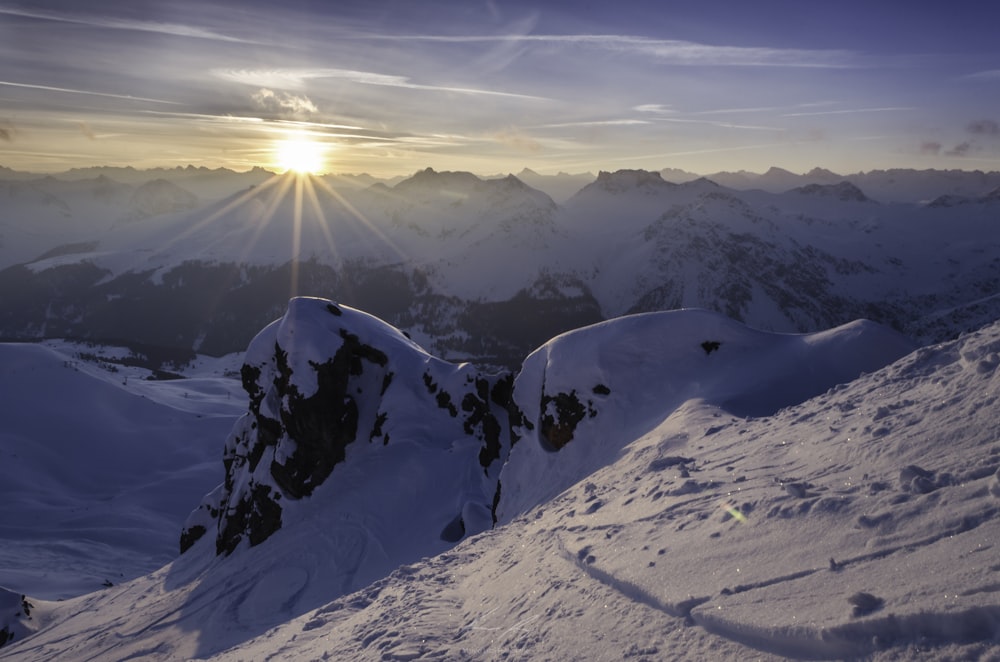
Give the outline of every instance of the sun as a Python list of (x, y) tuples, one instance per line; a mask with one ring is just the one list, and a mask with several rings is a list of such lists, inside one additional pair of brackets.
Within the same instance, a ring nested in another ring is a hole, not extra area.
[(300, 174), (318, 174), (324, 169), (326, 148), (322, 143), (304, 136), (293, 136), (278, 142), (275, 149), (277, 165), (284, 170)]

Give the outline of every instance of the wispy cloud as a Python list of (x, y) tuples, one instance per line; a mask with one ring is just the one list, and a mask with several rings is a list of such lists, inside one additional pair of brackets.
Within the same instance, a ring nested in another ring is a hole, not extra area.
[(319, 112), (317, 106), (306, 96), (293, 94), (283, 91), (276, 92), (267, 88), (262, 88), (250, 96), (256, 105), (266, 111), (274, 113), (289, 112), (296, 114), (307, 114)]
[(511, 128), (494, 134), (495, 139), (500, 143), (519, 151), (534, 153), (542, 150), (542, 144), (534, 138), (514, 128)]
[(995, 69), (991, 70), (986, 70), (966, 75), (962, 77), (963, 79), (980, 80), (1000, 80), (1000, 69)]
[(5, 15), (82, 25), (92, 27), (116, 30), (126, 30), (157, 33), (167, 35), (239, 43), (257, 43), (197, 26), (177, 23), (135, 20), (103, 16), (84, 15), (72, 13), (57, 12), (0, 5), (0, 15)]
[(865, 113), (888, 112), (899, 112), (916, 110), (916, 107), (874, 107), (872, 108), (838, 109), (839, 110), (818, 111), (787, 113), (783, 114), (782, 117), (800, 117), (829, 115), (854, 114)]
[(392, 142), (406, 142), (407, 138), (393, 135), (364, 127), (353, 125), (285, 119), (271, 119), (253, 116), (186, 112), (171, 112), (144, 110), (141, 114), (218, 126), (224, 129), (245, 129), (249, 127), (256, 131), (282, 134), (293, 131), (315, 137), (342, 140), (350, 142), (369, 142), (373, 141)]
[(924, 154), (933, 155), (939, 155), (943, 147), (941, 143), (936, 141), (926, 141), (921, 144), (920, 148), (920, 152)]
[(785, 127), (779, 127), (760, 125), (745, 124), (707, 120), (660, 117), (657, 117), (656, 122), (704, 125), (730, 129), (739, 129), (769, 131), (786, 131)]
[[(715, 148), (708, 148), (684, 150), (647, 154), (640, 154), (607, 158), (607, 162), (623, 162), (673, 158), (673, 157), (740, 152), (749, 150), (768, 149), (785, 146), (785, 143), (764, 143), (762, 144), (743, 145)], [(586, 165), (582, 162), (575, 165)]]
[(970, 122), (966, 127), (968, 132), (974, 135), (996, 136), (1000, 134), (1000, 125), (997, 121), (990, 119), (983, 119)]
[(399, 40), (450, 43), (516, 42), (593, 47), (613, 51), (640, 54), (679, 65), (698, 66), (742, 66), (843, 68), (861, 66), (861, 57), (852, 51), (838, 50), (785, 49), (762, 47), (719, 46), (681, 40), (655, 39), (633, 35), (595, 34), (562, 35), (548, 34), (454, 35), (426, 35), (366, 35), (360, 38), (383, 40)]
[(576, 122), (555, 123), (540, 125), (534, 128), (565, 128), (588, 127), (613, 126), (626, 126), (647, 125), (651, 124), (651, 121), (635, 119), (613, 119), (609, 120), (580, 121)]
[(76, 123), (81, 132), (84, 136), (90, 140), (95, 140), (98, 138), (93, 131), (88, 123), (83, 121), (77, 121)]
[(957, 145), (950, 150), (944, 153), (950, 156), (965, 156), (969, 154), (972, 150), (973, 146), (970, 142), (964, 142)]
[(13, 142), (14, 129), (12, 123), (6, 120), (0, 120), (0, 140), (7, 142)]
[(645, 113), (666, 114), (676, 112), (671, 106), (662, 104), (641, 104), (633, 107), (633, 110), (637, 112)]
[[(741, 107), (727, 107), (696, 111), (690, 114), (701, 116), (710, 115), (745, 114), (787, 112), (793, 110), (828, 107), (837, 103), (832, 101), (822, 101), (818, 102), (809, 102), (783, 106), (763, 106)], [(636, 110), (640, 110), (637, 106)]]
[(311, 69), (242, 70), (232, 69), (215, 69), (210, 73), (222, 79), (246, 84), (289, 89), (298, 89), (304, 86), (305, 81), (316, 79), (339, 79), (358, 84), (440, 92), (505, 97), (535, 100), (546, 100), (542, 97), (494, 90), (413, 83), (409, 77), (354, 70), (331, 68)]
[(94, 96), (141, 102), (145, 102), (161, 104), (183, 105), (177, 102), (167, 100), (109, 93), (61, 87), (22, 83), (7, 81), (0, 81), (0, 85), (21, 88), (55, 92), (77, 94)]

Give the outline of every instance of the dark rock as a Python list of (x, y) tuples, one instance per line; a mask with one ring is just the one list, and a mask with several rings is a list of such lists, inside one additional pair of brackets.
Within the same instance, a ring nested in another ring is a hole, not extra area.
[[(182, 553), (214, 529), (217, 554), (230, 554), (244, 539), (253, 547), (282, 527), (284, 509), (313, 494), (348, 457), (347, 448), (359, 440), (382, 440), (380, 447), (389, 447), (389, 435), (406, 434), (407, 420), (394, 413), (393, 402), (400, 402), (407, 412), (445, 410), (455, 429), (446, 434), (450, 443), (477, 443), (482, 485), (457, 487), (469, 504), (475, 489), (482, 489), (482, 500), (472, 504), (482, 512), (496, 508), (499, 468), (510, 447), (509, 421), (512, 416), (511, 394), (512, 374), (483, 375), (467, 364), (461, 367), (435, 360), (429, 365), (424, 354), (390, 327), (378, 328), (378, 321), (323, 300), (294, 300), (284, 318), (266, 328), (250, 346), (240, 377), (249, 396), (248, 413), (236, 423), (223, 452), (224, 481), (190, 516), (179, 538)], [(442, 538), (454, 543), (466, 535), (468, 524), (460, 517), (440, 533)], [(420, 439), (427, 422), (422, 414), (413, 423)], [(315, 317), (316, 306), (324, 306), (330, 317)], [(415, 408), (411, 399), (426, 400)]]
[(847, 598), (848, 602), (853, 606), (852, 615), (858, 617), (872, 613), (882, 608), (884, 604), (884, 600), (866, 592), (857, 592)]
[[(540, 432), (542, 440), (548, 450), (556, 451), (560, 449), (572, 440), (576, 427), (585, 416), (587, 411), (574, 390), (569, 393), (558, 393), (553, 396), (543, 394), (541, 400), (541, 407), (542, 411)], [(550, 403), (554, 406), (554, 415), (550, 411)]]
[(718, 341), (703, 341), (700, 346), (705, 351), (706, 355), (710, 355), (714, 351), (718, 350), (722, 344)]

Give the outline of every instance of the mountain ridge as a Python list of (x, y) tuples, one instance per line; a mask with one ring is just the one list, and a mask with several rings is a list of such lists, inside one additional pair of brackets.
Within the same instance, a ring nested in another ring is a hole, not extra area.
[[(390, 186), (334, 188), (321, 178), (277, 177), (190, 211), (172, 211), (191, 200), (176, 190), (157, 214), (130, 223), (110, 224), (106, 206), (75, 214), (73, 199), (33, 197), (0, 212), (1, 256), (15, 263), (0, 271), (0, 294), (9, 305), (0, 314), (0, 338), (69, 337), (117, 338), (126, 327), (131, 341), (223, 354), (244, 348), (255, 330), (279, 314), (290, 294), (327, 296), (374, 313), (405, 330), (442, 357), (514, 367), (533, 349), (558, 332), (623, 314), (684, 307), (708, 307), (765, 329), (800, 332), (830, 327), (864, 316), (914, 334), (923, 342), (941, 341), (968, 329), (968, 315), (941, 316), (981, 301), (1000, 274), (988, 251), (1000, 242), (990, 218), (995, 201), (988, 191), (966, 205), (951, 197), (936, 204), (890, 203), (846, 180), (777, 193), (735, 190), (703, 178), (670, 185), (659, 174), (636, 170), (602, 174), (563, 204), (516, 178), (481, 179), (469, 173), (445, 174), (424, 170), (419, 177)], [(23, 233), (22, 214), (37, 215), (30, 237)]]

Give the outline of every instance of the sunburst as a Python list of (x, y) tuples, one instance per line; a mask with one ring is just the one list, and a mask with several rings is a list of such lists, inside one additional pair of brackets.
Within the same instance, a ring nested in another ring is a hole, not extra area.
[(304, 134), (295, 134), (277, 142), (275, 146), (276, 165), (280, 168), (300, 175), (310, 174), (314, 175), (319, 174), (326, 168), (326, 155), (327, 149), (325, 144)]

